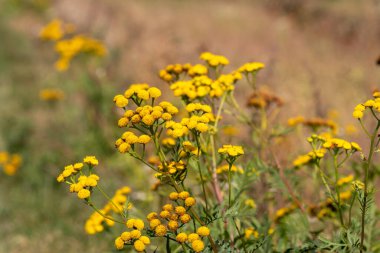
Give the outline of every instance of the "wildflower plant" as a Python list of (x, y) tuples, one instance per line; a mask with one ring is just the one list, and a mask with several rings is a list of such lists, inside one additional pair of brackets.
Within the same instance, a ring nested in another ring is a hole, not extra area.
[[(153, 252), (157, 251), (176, 252), (305, 252), (311, 250), (330, 251), (365, 250), (371, 247), (372, 241), (365, 242), (367, 218), (372, 201), (372, 192), (368, 185), (373, 156), (379, 142), (377, 133), (380, 125), (377, 113), (380, 107), (379, 96), (376, 92), (373, 99), (357, 106), (353, 114), (371, 139), (371, 144), (368, 156), (364, 155), (359, 144), (339, 137), (337, 123), (329, 119), (296, 117), (289, 120), (287, 126), (275, 123), (278, 112), (284, 101), (272, 91), (257, 85), (257, 76), (266, 65), (259, 62), (247, 63), (228, 74), (222, 73), (230, 62), (226, 57), (206, 52), (199, 57), (205, 64), (172, 64), (160, 70), (159, 75), (177, 99), (167, 101), (162, 99), (163, 89), (144, 83), (131, 84), (122, 92), (114, 96), (113, 102), (118, 109), (119, 117), (116, 125), (121, 129), (114, 143), (116, 150), (123, 156), (132, 157), (151, 170), (150, 176), (157, 181), (152, 188), (160, 198), (160, 206), (151, 206), (150, 210), (141, 210), (131, 213), (132, 205), (129, 200), (132, 195), (130, 187), (119, 188), (111, 199), (99, 185), (100, 178), (95, 173), (98, 162), (95, 157), (88, 156), (81, 162), (66, 166), (56, 180), (69, 185), (69, 190), (95, 210), (84, 225), (87, 234), (97, 234), (121, 224), (122, 230), (114, 240), (115, 249), (122, 251)], [(306, 139), (311, 148), (306, 154), (298, 156), (284, 169), (274, 151), (276, 144), (300, 125), (307, 126), (312, 134)], [(308, 175), (316, 189), (316, 203), (311, 203), (303, 198), (303, 186), (299, 176), (300, 172)], [(244, 80), (248, 83), (252, 93), (247, 102), (247, 110), (242, 110), (233, 93)], [(350, 160), (362, 156), (364, 167), (364, 182), (359, 181), (360, 174), (355, 171), (344, 175), (343, 170), (351, 165)], [(228, 120), (232, 120), (235, 127), (239, 125), (248, 129), (248, 139), (229, 138), (226, 129), (230, 127)], [(365, 128), (362, 119), (367, 109), (378, 122), (372, 133)], [(101, 208), (96, 207), (91, 197), (98, 192), (109, 201)], [(311, 228), (314, 221), (327, 225), (317, 231)]]

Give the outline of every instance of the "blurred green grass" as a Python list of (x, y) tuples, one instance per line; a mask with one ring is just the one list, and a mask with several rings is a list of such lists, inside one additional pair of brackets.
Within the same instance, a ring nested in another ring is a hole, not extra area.
[[(113, 139), (119, 130), (115, 127), (116, 117), (112, 109), (112, 98), (116, 88), (100, 80), (94, 80), (85, 70), (73, 71), (68, 79), (54, 73), (51, 63), (46, 63), (44, 57), (51, 55), (47, 50), (51, 51), (50, 45), (44, 45), (24, 34), (13, 30), (9, 24), (13, 16), (8, 13), (18, 13), (17, 2), (3, 2), (0, 14), (0, 32), (2, 36), (0, 50), (0, 98), (2, 102), (0, 109), (1, 127), (0, 150), (22, 154), (24, 164), (14, 177), (7, 177), (3, 174), (0, 178), (0, 252), (19, 252), (23, 251), (36, 252), (108, 252), (114, 236), (110, 234), (95, 236), (86, 235), (83, 228), (86, 218), (93, 212), (74, 196), (69, 194), (66, 186), (58, 185), (55, 178), (64, 165), (80, 160), (86, 155), (96, 154), (101, 162), (99, 173), (103, 183), (110, 194), (127, 183), (122, 179), (134, 177), (132, 185), (147, 185), (142, 173), (137, 170), (130, 170), (135, 163), (117, 156), (112, 147)], [(58, 104), (50, 104), (39, 100), (39, 88), (58, 87), (66, 91), (66, 98)], [(97, 199), (100, 206), (105, 204), (105, 199)], [(109, 168), (107, 163), (113, 164)], [(98, 240), (105, 237), (109, 239)], [(108, 115), (105, 119), (102, 115)]]

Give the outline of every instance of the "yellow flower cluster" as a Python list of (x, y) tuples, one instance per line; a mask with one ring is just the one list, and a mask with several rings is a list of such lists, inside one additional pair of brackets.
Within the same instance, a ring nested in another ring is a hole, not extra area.
[(259, 233), (255, 228), (251, 227), (250, 227), (246, 229), (245, 229), (244, 233), (245, 235), (245, 239), (250, 239), (251, 235), (252, 236), (256, 239), (259, 238)]
[(343, 149), (347, 151), (353, 151), (351, 152), (361, 151), (361, 147), (355, 142), (349, 142), (342, 139), (336, 138), (330, 138), (332, 139), (328, 139), (323, 145), (324, 148), (329, 149)]
[(181, 244), (186, 243), (191, 243), (191, 245), (192, 249), (196, 252), (200, 252), (203, 251), (205, 246), (204, 245), (203, 240), (202, 242), (201, 237), (205, 237), (209, 235), (211, 233), (210, 232), (209, 228), (205, 226), (202, 226), (197, 229), (196, 233), (190, 233), (188, 234), (184, 232), (179, 233), (176, 237), (176, 241)]
[(207, 76), (203, 75), (196, 76), (189, 80), (182, 80), (175, 82), (170, 85), (170, 89), (171, 89), (176, 97), (181, 97), (185, 100), (192, 101), (196, 99), (201, 99), (209, 95), (212, 98), (216, 97), (220, 97), (226, 92), (234, 90), (234, 84), (237, 80), (241, 79), (241, 75), (236, 72), (231, 74), (222, 75), (215, 80), (213, 80)]
[(138, 107), (134, 110), (126, 110), (123, 116), (119, 119), (118, 124), (119, 127), (128, 127), (130, 123), (134, 125), (141, 124), (145, 128), (150, 129), (150, 127), (156, 123), (160, 124), (166, 121), (171, 120), (174, 115), (178, 113), (178, 109), (173, 105), (170, 102), (164, 101), (155, 106), (147, 105), (142, 106), (142, 102), (151, 99), (153, 100), (161, 96), (161, 91), (155, 87), (151, 87), (147, 84), (133, 84), (125, 91), (124, 95), (119, 94), (114, 97), (114, 102), (118, 107), (125, 108), (128, 104), (130, 98)]
[(310, 163), (319, 161), (322, 157), (323, 158), (326, 152), (326, 149), (321, 148), (323, 149), (314, 150), (307, 153), (308, 154), (298, 156), (292, 163), (294, 167), (298, 168), (298, 167), (309, 164)]
[(245, 205), (246, 206), (247, 206), (254, 209), (257, 207), (256, 202), (253, 200), (255, 199), (249, 198), (247, 199), (246, 199), (244, 203)]
[(163, 174), (162, 173), (168, 174), (166, 173), (172, 174), (176, 174), (177, 172), (181, 172), (185, 170), (186, 170), (186, 164), (181, 160), (178, 162), (173, 161), (171, 162), (166, 162), (165, 164), (161, 164), (158, 166), (158, 170), (161, 171), (154, 176), (159, 177)]
[(113, 213), (118, 214), (122, 213), (124, 210), (128, 210), (132, 208), (132, 204), (128, 203), (127, 207), (126, 205), (128, 200), (128, 195), (131, 191), (130, 187), (125, 186), (117, 190), (114, 195), (106, 205), (97, 212), (92, 213), (85, 223), (85, 229), (86, 233), (91, 235), (97, 233), (102, 232), (106, 226), (110, 227), (114, 225), (115, 223), (111, 217)]
[[(229, 171), (229, 165), (227, 164), (225, 165), (224, 165), (217, 167), (216, 172), (218, 174), (220, 174), (225, 173)], [(238, 167), (234, 165), (232, 165), (231, 168), (231, 172), (236, 172), (242, 174), (244, 174), (244, 170), (240, 167)]]
[(119, 107), (125, 107), (128, 103), (128, 99), (132, 99), (137, 105), (141, 105), (142, 101), (146, 101), (150, 99), (155, 99), (161, 96), (162, 95), (161, 90), (155, 87), (150, 87), (150, 85), (145, 83), (142, 83), (138, 84), (131, 84), (127, 90), (126, 89), (123, 95), (120, 94), (115, 96), (114, 99), (115, 104)]
[(274, 217), (274, 221), (277, 222), (279, 221), (284, 217), (288, 215), (293, 212), (293, 211), (297, 209), (297, 206), (294, 204), (292, 204), (290, 205), (277, 210)]
[(54, 19), (44, 27), (41, 30), (39, 35), (41, 39), (55, 41), (61, 39), (65, 34), (73, 32), (75, 28), (73, 24), (65, 23), (58, 19)]
[[(234, 90), (234, 85), (238, 80), (242, 79), (242, 72), (246, 73), (243, 69), (248, 70), (251, 65), (241, 68), (241, 71), (234, 71), (229, 74), (220, 74), (218, 70), (215, 78), (214, 79), (209, 76), (209, 71), (208, 67), (215, 68), (222, 67), (230, 63), (225, 56), (220, 55), (216, 55), (209, 52), (205, 52), (200, 55), (201, 59), (206, 61), (207, 66), (200, 64), (193, 65), (189, 64), (176, 64), (167, 66), (167, 67), (159, 72), (159, 77), (170, 84), (170, 88), (173, 92), (175, 96), (180, 97), (187, 102), (198, 99), (199, 101), (208, 96), (212, 98), (216, 98), (220, 97), (227, 92)], [(180, 78), (182, 73), (184, 78)], [(256, 71), (258, 66), (255, 65)]]
[(187, 63), (188, 64), (173, 64), (169, 65), (164, 69), (159, 72), (159, 77), (163, 80), (167, 82), (176, 81), (178, 80), (180, 75), (183, 73), (187, 73), (190, 68), (192, 67), (191, 64)]
[(115, 147), (117, 148), (120, 153), (124, 153), (128, 152), (131, 148), (134, 149), (136, 143), (137, 144), (142, 144), (144, 145), (150, 142), (151, 141), (151, 137), (148, 135), (143, 134), (145, 135), (136, 136), (133, 132), (127, 131), (122, 134), (121, 138), (117, 139), (115, 143)]
[(98, 56), (104, 56), (106, 53), (106, 49), (104, 45), (99, 41), (87, 36), (83, 35), (75, 35), (69, 38), (64, 38), (64, 36), (73, 32), (76, 28), (71, 24), (64, 24), (61, 20), (55, 19), (43, 28), (40, 32), (40, 38), (44, 40), (48, 40), (55, 41), (55, 51), (59, 54), (60, 58), (55, 62), (55, 68), (59, 71), (65, 71), (68, 69), (73, 58), (81, 53), (86, 53)]
[[(326, 200), (316, 205), (308, 207), (308, 211), (311, 216), (315, 216), (321, 219), (332, 214), (337, 211), (336, 207), (333, 200), (331, 198), (327, 198)], [(346, 192), (341, 192), (339, 195), (341, 201), (344, 202), (349, 200), (350, 199), (352, 194), (351, 191), (344, 191)]]
[(168, 121), (167, 123), (166, 121), (165, 127), (167, 130), (166, 132), (168, 136), (170, 136), (174, 138), (179, 138), (184, 136), (188, 134), (189, 133), (189, 129), (184, 125), (180, 123), (173, 121)]
[(187, 73), (190, 77), (203, 76), (208, 74), (208, 70), (207, 67), (201, 64), (197, 64), (195, 65), (190, 67)]
[(146, 246), (150, 244), (150, 240), (149, 237), (142, 235), (142, 231), (144, 228), (144, 222), (140, 219), (129, 219), (126, 223), (127, 228), (131, 229), (133, 230), (123, 232), (120, 236), (115, 239), (115, 245), (116, 249), (121, 250), (123, 249), (125, 245), (133, 245), (135, 250), (138, 252), (145, 252)]
[[(57, 182), (67, 182), (70, 186), (70, 192), (77, 193), (78, 198), (88, 200), (91, 194), (93, 187), (97, 187), (99, 176), (95, 174), (93, 174), (90, 169), (90, 175), (86, 176), (80, 173), (85, 163), (89, 165), (89, 168), (98, 165), (98, 160), (93, 156), (88, 156), (83, 159), (83, 163), (81, 162), (65, 166), (63, 171), (57, 178)], [(75, 177), (80, 174), (78, 178)]]
[(81, 53), (86, 53), (98, 56), (104, 56), (106, 53), (106, 49), (104, 45), (99, 41), (89, 37), (82, 35), (76, 35), (71, 38), (58, 41), (55, 46), (55, 50), (61, 57), (55, 62), (55, 68), (59, 71), (64, 71), (68, 69), (70, 65), (70, 63), (73, 58)]
[(214, 121), (215, 121), (215, 117), (211, 112), (211, 108), (209, 105), (205, 105), (198, 103), (191, 103), (186, 106), (186, 110), (191, 114), (190, 118), (182, 118), (181, 122), (179, 123), (172, 121), (166, 122), (165, 127), (168, 129), (166, 133), (174, 138), (182, 137), (182, 136), (187, 134), (189, 131), (193, 131), (197, 134), (203, 133), (208, 131), (209, 129), (208, 123)]
[(364, 183), (359, 180), (356, 180), (352, 182), (351, 185), (354, 191), (355, 190), (363, 190), (365, 185), (364, 184)]
[(337, 185), (340, 186), (342, 186), (349, 183), (353, 181), (354, 177), (352, 174), (350, 175), (349, 175), (345, 177), (341, 178), (337, 181)]
[(134, 125), (141, 124), (145, 128), (149, 128), (156, 123), (160, 124), (166, 121), (172, 120), (173, 115), (178, 114), (178, 109), (169, 102), (163, 101), (157, 106), (153, 106), (147, 105), (139, 107), (134, 110), (129, 110), (125, 111), (124, 116), (119, 119), (118, 124), (119, 127), (128, 127), (130, 123)]
[(13, 176), (17, 171), (21, 165), (22, 161), (22, 157), (18, 154), (11, 154), (7, 152), (3, 151), (4, 152), (0, 152), (0, 166), (3, 167), (3, 170), (5, 174), (9, 176)]
[(373, 95), (374, 99), (367, 100), (367, 101), (361, 104), (358, 104), (354, 109), (353, 113), (353, 117), (360, 120), (364, 115), (364, 112), (367, 108), (376, 112), (380, 112), (380, 101), (379, 92), (374, 92)]
[(237, 157), (244, 154), (244, 151), (242, 146), (224, 145), (220, 148), (218, 149), (218, 153), (223, 154), (221, 155), (226, 155), (230, 157)]
[(293, 126), (292, 127), (302, 123), (306, 120), (305, 119), (303, 116), (295, 116), (297, 117), (290, 118), (288, 119), (287, 123), (289, 126)]
[[(167, 235), (169, 230), (170, 231), (178, 235), (180, 235), (177, 239), (178, 242), (183, 243), (189, 239), (185, 233), (180, 233), (178, 234), (178, 230), (191, 221), (191, 216), (187, 212), (190, 208), (196, 204), (195, 198), (190, 196), (189, 192), (185, 191), (180, 192), (171, 192), (168, 198), (178, 205), (172, 204), (165, 204), (159, 213), (154, 212), (147, 214), (147, 219), (149, 222), (150, 231), (156, 235), (154, 236), (162, 237)], [(198, 229), (199, 235), (204, 236), (208, 236), (209, 232), (208, 228), (200, 227)], [(195, 243), (196, 245), (193, 250), (201, 248), (196, 246), (201, 243)]]
[(319, 128), (321, 127), (325, 127), (331, 129), (331, 131), (335, 133), (337, 130), (337, 125), (334, 121), (330, 119), (318, 118), (318, 117), (307, 119), (301, 116), (296, 116), (298, 117), (290, 118), (288, 121), (288, 125), (290, 126), (294, 126), (300, 124), (301, 124), (310, 128), (315, 131)]
[(64, 92), (60, 89), (41, 89), (39, 95), (40, 99), (44, 101), (55, 101), (62, 100), (64, 97)]
[(224, 66), (229, 64), (229, 60), (224, 56), (220, 55), (216, 55), (209, 52), (205, 52), (200, 55), (200, 59), (201, 59), (207, 62), (208, 65), (212, 67)]
[(254, 73), (264, 68), (265, 66), (266, 65), (260, 62), (250, 62), (252, 63), (247, 63), (242, 66), (237, 70), (240, 72), (246, 74), (250, 73)]
[(258, 108), (267, 108), (273, 105), (280, 106), (282, 106), (284, 102), (281, 98), (266, 88), (261, 88), (253, 93), (248, 100), (247, 103), (248, 106)]

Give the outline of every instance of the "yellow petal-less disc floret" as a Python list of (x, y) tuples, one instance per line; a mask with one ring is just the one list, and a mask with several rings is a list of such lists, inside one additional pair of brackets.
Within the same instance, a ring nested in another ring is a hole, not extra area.
[(141, 252), (145, 251), (146, 246), (145, 245), (142, 241), (138, 239), (138, 241), (137, 239), (134, 243), (134, 247), (137, 252)]
[(78, 198), (83, 199), (85, 199), (89, 197), (91, 193), (88, 189), (82, 189), (78, 192), (77, 196), (78, 194)]
[(117, 237), (115, 240), (114, 244), (115, 244), (116, 249), (120, 250), (124, 248), (124, 242), (122, 238), (121, 237)]
[(182, 232), (183, 233), (179, 233), (176, 237), (177, 242), (181, 243), (185, 243), (187, 240), (187, 234)]
[(185, 205), (188, 207), (194, 206), (196, 202), (195, 198), (191, 197), (189, 197), (185, 199)]
[(194, 240), (191, 244), (192, 249), (196, 252), (200, 252), (204, 250), (204, 245), (203, 241), (199, 240)]
[(206, 227), (206, 226), (202, 226), (197, 229), (197, 234), (203, 237), (210, 235), (210, 231), (209, 228)]
[(155, 228), (155, 232), (156, 236), (160, 236), (161, 237), (166, 235), (167, 230), (165, 226), (163, 225), (159, 225)]
[(191, 243), (196, 240), (200, 240), (198, 239), (200, 238), (198, 234), (194, 233), (192, 233), (188, 235), (188, 241)]
[(189, 192), (185, 191), (183, 191), (179, 193), (178, 197), (183, 200), (184, 200), (189, 197), (190, 197), (190, 196)]

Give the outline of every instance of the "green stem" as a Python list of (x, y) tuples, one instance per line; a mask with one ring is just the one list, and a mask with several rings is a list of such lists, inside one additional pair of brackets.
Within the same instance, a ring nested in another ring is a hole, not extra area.
[(246, 246), (246, 242), (240, 231), (239, 227), (238, 227), (236, 222), (235, 219), (236, 218), (232, 218), (234, 224), (239, 236), (241, 239), (243, 243), (244, 252), (246, 253), (248, 252)]
[(231, 194), (232, 190), (231, 183), (231, 171), (232, 165), (233, 164), (229, 163), (228, 176), (229, 193), (228, 201), (229, 205), (229, 208), (231, 208)]
[(331, 189), (326, 180), (324, 172), (322, 170), (318, 164), (315, 164), (316, 168), (319, 170), (322, 181), (328, 192), (332, 200), (335, 201), (335, 199), (332, 193)]
[(360, 252), (362, 253), (364, 249), (365, 228), (365, 217), (367, 205), (368, 191), (368, 181), (369, 167), (370, 169), (372, 163), (372, 159), (375, 147), (374, 142), (375, 144), (375, 139), (377, 136), (377, 132), (380, 126), (380, 121), (378, 121), (377, 124), (376, 128), (371, 136), (370, 149), (367, 162), (365, 165), (364, 191), (364, 195), (362, 211), (361, 224), (361, 233), (360, 248)]
[(197, 163), (198, 173), (199, 171), (202, 187), (202, 189), (204, 197), (206, 208), (207, 213), (208, 211), (208, 203), (206, 191), (203, 177), (201, 169), (200, 160), (200, 154), (201, 148), (200, 144), (199, 137), (200, 136), (196, 135), (196, 141), (198, 149), (197, 156)]
[(124, 210), (121, 210), (119, 206), (117, 206), (109, 196), (101, 189), (99, 185), (96, 186), (96, 187), (109, 202), (117, 209), (118, 209), (121, 216), (124, 221), (125, 221), (127, 217), (124, 214)]
[(337, 155), (336, 153), (333, 157), (334, 161), (335, 179), (335, 187), (337, 195), (337, 203), (336, 203), (338, 208), (338, 212), (340, 221), (342, 227), (345, 227), (344, 224), (342, 212), (341, 205), (340, 192), (338, 184), (337, 185), (338, 179), (338, 168)]
[(348, 224), (348, 228), (350, 228), (351, 224), (352, 211), (353, 205), (355, 201), (357, 193), (355, 192), (357, 191), (355, 191), (351, 201), (349, 209)]

